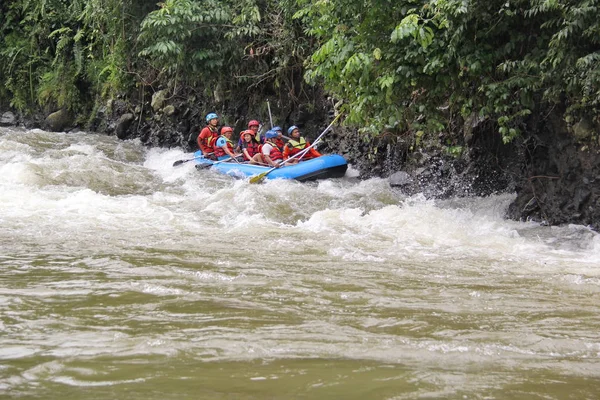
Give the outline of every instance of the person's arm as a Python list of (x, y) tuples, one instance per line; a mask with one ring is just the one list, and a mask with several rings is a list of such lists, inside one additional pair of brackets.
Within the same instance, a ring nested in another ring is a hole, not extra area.
[(243, 141), (243, 134), (241, 134), (239, 139), (237, 145), (234, 150), (236, 153), (242, 151), (242, 153), (245, 146), (243, 145), (246, 143), (244, 139)]
[(269, 155), (265, 154), (263, 154), (263, 158), (271, 167), (278, 168), (280, 167), (280, 165), (279, 163), (275, 163), (270, 157)]
[[(321, 153), (317, 151), (315, 147), (313, 147), (309, 149), (309, 151), (314, 158), (319, 157), (323, 156), (322, 155)], [(310, 144), (309, 142), (306, 142), (306, 145), (307, 147), (311, 145)]]
[(252, 158), (246, 148), (243, 149), (243, 154), (246, 160), (252, 160)]
[(197, 139), (198, 148), (204, 153), (203, 149), (202, 138), (202, 131), (201, 131), (198, 136)]
[(227, 142), (224, 142), (226, 143), (222, 146), (221, 146), (227, 155), (228, 155), (233, 159), (235, 159), (237, 155), (238, 154), (235, 154), (230, 150), (228, 144), (227, 146)]

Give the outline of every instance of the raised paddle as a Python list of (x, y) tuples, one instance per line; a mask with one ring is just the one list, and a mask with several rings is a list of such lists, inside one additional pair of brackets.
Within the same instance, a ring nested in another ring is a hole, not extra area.
[[(312, 147), (314, 147), (324, 134), (334, 125), (337, 120), (342, 114), (338, 114), (338, 115), (322, 133), (315, 140), (312, 145), (307, 147), (300, 152), (284, 161), (279, 165), (281, 166), (295, 158), (304, 156)], [(279, 167), (274, 167), (269, 170), (255, 176), (251, 177), (249, 181), (251, 184), (258, 183), (262, 182), (267, 175)]]
[[(173, 167), (178, 166), (184, 163), (195, 160), (200, 158), (204, 158), (204, 155), (200, 155), (202, 156), (197, 156), (193, 158), (185, 160), (179, 160), (173, 163)], [(214, 153), (208, 153), (208, 155), (212, 154)]]
[(273, 124), (271, 112), (270, 105), (269, 101), (267, 99), (267, 103), (269, 115), (271, 129), (273, 128)]

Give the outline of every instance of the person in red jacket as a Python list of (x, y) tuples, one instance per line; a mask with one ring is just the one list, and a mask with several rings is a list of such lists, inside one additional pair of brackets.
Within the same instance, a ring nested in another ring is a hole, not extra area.
[[(264, 140), (261, 141), (261, 138), (259, 133), (258, 133), (260, 126), (260, 122), (257, 120), (251, 120), (248, 124), (248, 130), (250, 130), (254, 133), (254, 137), (253, 140), (260, 143), (264, 143)], [(244, 142), (244, 132), (246, 131), (242, 131), (239, 138), (237, 148), (236, 146), (236, 151), (241, 151), (243, 142)]]
[(197, 139), (198, 146), (201, 151), (206, 158), (215, 158), (213, 155), (213, 142), (219, 137), (218, 128), (219, 118), (216, 113), (209, 113), (206, 117), (207, 126), (202, 129)]
[[(310, 146), (309, 142), (305, 140), (305, 138), (301, 136), (298, 126), (292, 125), (288, 130), (288, 134), (290, 138), (284, 147), (283, 154), (284, 159), (286, 160), (291, 157), (294, 156), (306, 148)], [(303, 160), (307, 160), (315, 158), (322, 156), (321, 152), (320, 154), (314, 147), (311, 148), (303, 155), (291, 160), (289, 163), (296, 163), (300, 161), (300, 157)]]
[(249, 164), (257, 164), (262, 163), (262, 159), (255, 158), (256, 155), (260, 153), (260, 144), (255, 139), (255, 131), (247, 129), (249, 130), (242, 131), (241, 136), (243, 140), (241, 147), (245, 159), (251, 163)]

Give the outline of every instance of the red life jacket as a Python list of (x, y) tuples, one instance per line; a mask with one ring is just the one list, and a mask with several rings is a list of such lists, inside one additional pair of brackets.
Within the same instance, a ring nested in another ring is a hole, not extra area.
[[(272, 148), (269, 157), (270, 157), (272, 161), (279, 160), (283, 160), (283, 155), (281, 151), (279, 149), (276, 144), (269, 140), (264, 144), (268, 143), (272, 145)], [(262, 154), (262, 147), (265, 145), (260, 145), (259, 148), (260, 153)]]
[[(227, 154), (223, 148), (216, 145), (217, 139), (213, 139), (213, 149), (215, 157), (219, 158)], [(233, 142), (229, 139), (222, 135), (221, 136), (226, 140), (226, 144), (229, 150), (233, 153)]]
[[(262, 150), (262, 146), (253, 139), (249, 142), (245, 142), (247, 147), (246, 148), (247, 151), (250, 157), (252, 157), (256, 154), (257, 154)], [(244, 157), (248, 160), (249, 160), (246, 156), (244, 153)]]
[(285, 144), (284, 140), (282, 138), (278, 137), (274, 139), (275, 144), (276, 144), (280, 151), (283, 151)]

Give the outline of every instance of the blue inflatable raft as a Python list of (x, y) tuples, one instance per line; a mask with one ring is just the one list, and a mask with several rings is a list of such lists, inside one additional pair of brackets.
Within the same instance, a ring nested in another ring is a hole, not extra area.
[[(266, 175), (265, 179), (292, 179), (300, 181), (307, 181), (320, 179), (339, 178), (344, 176), (348, 167), (346, 160), (340, 155), (335, 154), (331, 155), (326, 155), (292, 165), (285, 165), (272, 171)], [(201, 151), (197, 151), (194, 155), (194, 160), (198, 169), (210, 168), (212, 170), (238, 178), (244, 178), (256, 176), (272, 169), (270, 167), (245, 163), (238, 163), (229, 161), (221, 162), (214, 161), (204, 158)]]

